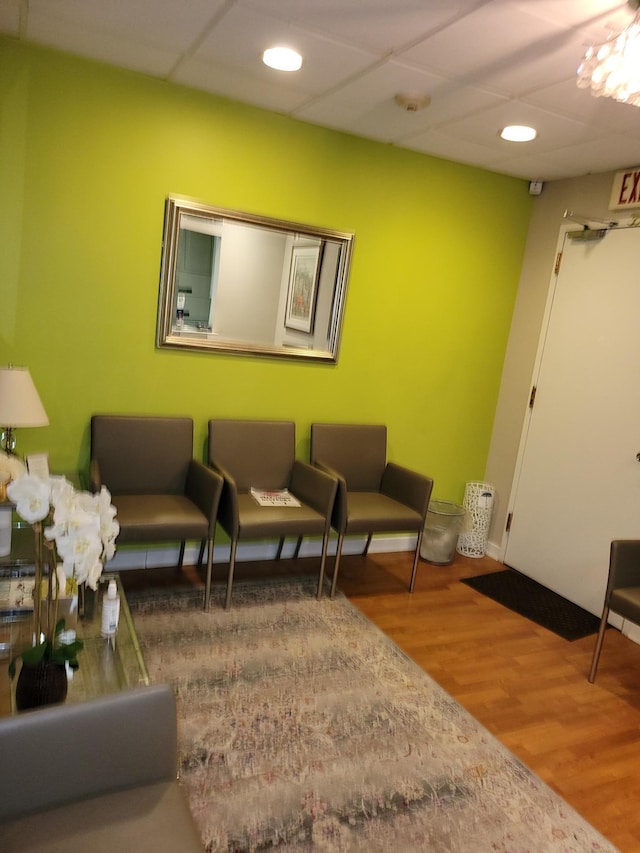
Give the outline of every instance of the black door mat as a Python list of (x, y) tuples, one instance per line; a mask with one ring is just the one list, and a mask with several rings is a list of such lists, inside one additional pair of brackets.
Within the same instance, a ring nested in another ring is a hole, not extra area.
[(569, 641), (573, 641), (597, 632), (600, 621), (597, 617), (537, 582), (513, 569), (507, 569), (463, 579), (462, 582), (511, 610), (529, 619)]

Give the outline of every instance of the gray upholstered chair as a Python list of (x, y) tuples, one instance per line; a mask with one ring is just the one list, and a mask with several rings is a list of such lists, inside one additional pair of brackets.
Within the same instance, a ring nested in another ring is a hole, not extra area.
[(204, 846), (190, 811), (186, 793), (178, 781), (177, 717), (174, 691), (166, 684), (132, 688), (84, 702), (52, 706), (0, 719), (0, 849), (5, 853), (28, 853), (32, 851), (64, 851), (68, 853), (111, 853), (115, 851), (135, 851), (139, 853), (202, 853)]
[[(322, 537), (318, 598), (322, 592), (331, 514), (335, 497), (337, 482), (333, 477), (295, 458), (295, 424), (290, 421), (275, 421), (212, 419), (209, 423), (209, 441), (208, 456), (210, 465), (224, 477), (224, 486), (219, 509), (219, 523), (231, 539), (231, 545), (225, 604), (226, 609), (230, 606), (238, 541), (279, 538), (279, 545), (276, 559), (280, 558), (286, 536), (298, 537), (297, 556), (302, 535)], [(267, 490), (287, 490), (300, 502), (301, 506), (260, 506), (250, 494), (251, 488)]]
[(611, 611), (640, 626), (640, 540), (612, 540), (610, 550), (609, 572), (602, 615), (596, 641), (588, 681), (594, 683), (609, 615)]
[(374, 532), (417, 532), (417, 541), (409, 590), (414, 589), (421, 542), (433, 483), (432, 479), (391, 462), (387, 462), (387, 426), (372, 424), (340, 424), (314, 423), (311, 427), (311, 463), (338, 477), (338, 488), (332, 518), (332, 526), (338, 535), (338, 539), (331, 591), (332, 598), (335, 594), (344, 537), (351, 534), (368, 534), (363, 554), (366, 555)]
[(223, 479), (201, 462), (193, 458), (193, 422), (191, 418), (115, 415), (94, 415), (91, 420), (91, 488), (98, 491), (103, 484), (110, 491), (120, 527), (118, 544), (131, 543), (180, 541), (178, 566), (182, 567), (186, 540), (201, 541), (198, 565), (202, 563), (204, 548), (208, 543), (208, 554), (204, 606), (209, 606), (213, 552), (217, 514)]

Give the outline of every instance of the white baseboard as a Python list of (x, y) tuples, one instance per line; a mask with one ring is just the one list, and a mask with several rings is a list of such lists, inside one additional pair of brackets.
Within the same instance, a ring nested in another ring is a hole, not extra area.
[(501, 553), (501, 546), (488, 540), (486, 547), (486, 555), (491, 558), (499, 562), (502, 562)]
[(637, 625), (626, 620), (624, 620), (622, 626), (622, 634), (637, 644), (640, 644), (640, 626)]
[[(107, 565), (107, 570), (121, 571), (129, 569), (154, 568), (177, 565), (179, 553), (179, 546), (143, 549), (137, 548), (128, 548), (123, 545), (117, 549), (115, 556)], [(240, 543), (237, 550), (236, 560), (240, 562), (276, 559), (277, 541)], [(387, 536), (373, 537), (368, 553), (389, 553), (415, 550), (416, 536), (408, 536)], [(321, 556), (321, 539), (304, 539), (299, 553), (299, 557)], [(343, 555), (362, 553), (366, 540), (366, 536), (346, 538), (343, 545)], [(229, 561), (230, 553), (230, 544), (214, 545), (213, 563), (224, 563)], [(196, 565), (199, 553), (199, 544), (187, 543), (184, 560), (185, 565)], [(293, 556), (296, 541), (292, 539), (285, 543), (282, 554), (284, 558)], [(329, 555), (335, 555), (337, 542), (337, 538), (331, 537), (328, 549)]]

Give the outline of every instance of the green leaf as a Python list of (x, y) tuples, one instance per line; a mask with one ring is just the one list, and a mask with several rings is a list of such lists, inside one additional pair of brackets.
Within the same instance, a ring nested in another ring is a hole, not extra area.
[(29, 666), (35, 666), (42, 662), (45, 658), (49, 644), (46, 640), (45, 642), (30, 648), (24, 650), (21, 655), (22, 657), (23, 663)]

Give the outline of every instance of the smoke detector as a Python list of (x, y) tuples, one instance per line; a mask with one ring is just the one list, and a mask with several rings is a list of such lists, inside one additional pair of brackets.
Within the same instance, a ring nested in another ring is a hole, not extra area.
[(406, 94), (400, 93), (395, 96), (394, 100), (397, 105), (409, 112), (417, 112), (423, 109), (429, 105), (431, 101), (430, 97), (426, 95)]

